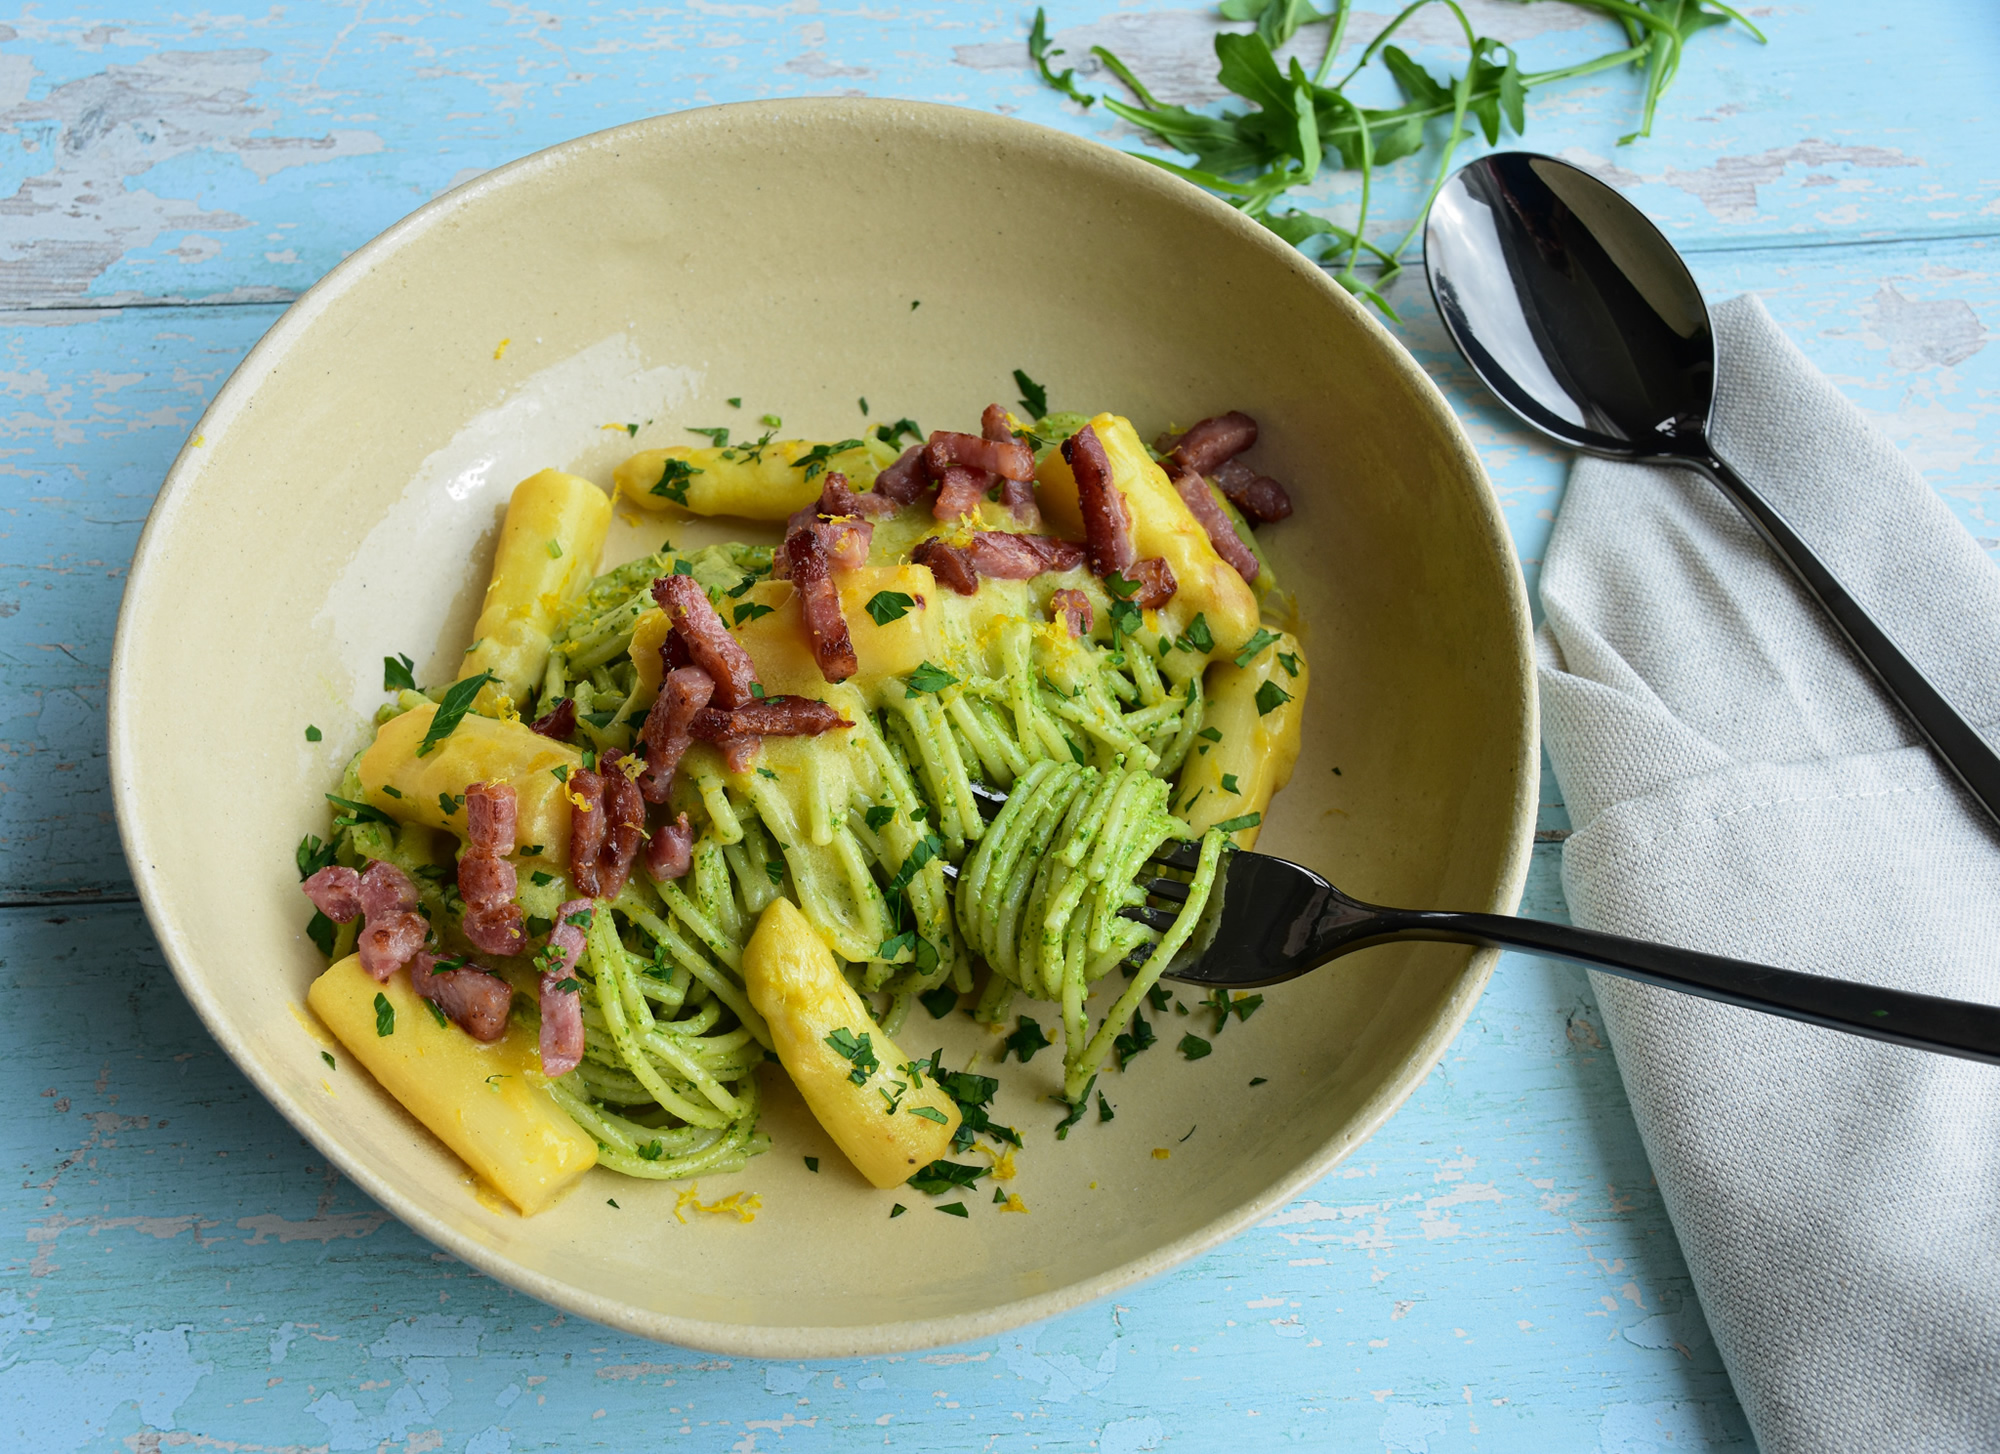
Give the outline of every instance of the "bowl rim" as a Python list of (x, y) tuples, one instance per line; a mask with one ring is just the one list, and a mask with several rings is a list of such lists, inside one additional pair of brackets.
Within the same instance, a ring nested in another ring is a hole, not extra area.
[(913, 133), (955, 128), (954, 139), (1004, 144), (1023, 138), (1203, 213), (1330, 298), (1375, 344), (1477, 483), (1477, 517), (1489, 546), (1504, 563), (1506, 606), (1522, 674), (1522, 734), (1508, 851), (1490, 911), (1512, 912), (1525, 885), (1538, 799), (1538, 700), (1532, 684), (1532, 623), (1523, 574), (1494, 489), (1462, 425), (1437, 385), (1398, 339), (1319, 267), (1243, 213), (1185, 181), (1107, 145), (1035, 123), (942, 104), (874, 97), (772, 99), (698, 107), (640, 119), (566, 140), (499, 166), (428, 201), (348, 255), (296, 299), (237, 365), (197, 422), (168, 471), (138, 540), (121, 602), (108, 680), (108, 767), (121, 843), (146, 919), (179, 984), (209, 1034), (272, 1106), (367, 1195), (424, 1238), (473, 1267), (549, 1305), (629, 1334), (723, 1355), (785, 1359), (863, 1356), (927, 1350), (978, 1339), (1073, 1310), (1188, 1261), (1278, 1210), (1372, 1136), (1428, 1076), (1467, 1020), (1499, 956), (1498, 949), (1475, 949), (1430, 1027), (1395, 1072), (1372, 1094), (1347, 1128), (1305, 1157), (1293, 1170), (1200, 1228), (1117, 1266), (1060, 1287), (970, 1312), (866, 1325), (771, 1326), (720, 1322), (655, 1311), (587, 1292), (556, 1277), (530, 1270), (432, 1216), (373, 1168), (319, 1141), (316, 1123), (262, 1071), (220, 1001), (194, 972), (194, 953), (176, 935), (147, 865), (148, 839), (127, 764), (138, 724), (129, 699), (135, 609), (159, 563), (159, 542), (198, 478), (194, 441), (225, 430), (299, 338), (357, 282), (409, 241), (449, 222), (471, 202), (590, 151), (682, 131), (695, 137), (716, 124), (892, 122)]

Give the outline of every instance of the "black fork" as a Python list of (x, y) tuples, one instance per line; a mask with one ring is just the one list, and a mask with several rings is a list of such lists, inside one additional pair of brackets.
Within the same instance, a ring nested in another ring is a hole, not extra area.
[[(1641, 982), (1902, 1045), (2000, 1065), (2000, 1007), (1876, 987), (1543, 921), (1487, 913), (1387, 908), (1353, 899), (1310, 870), (1288, 861), (1247, 851), (1230, 849), (1197, 925), (1164, 977), (1200, 985), (1245, 988), (1282, 983), (1352, 951), (1387, 942), (1425, 940), (1514, 949), (1575, 962)], [(1179, 879), (1156, 878), (1144, 885), (1152, 898), (1173, 907), (1146, 906), (1125, 910), (1126, 916), (1163, 931), (1174, 924), (1189, 887)], [(1156, 860), (1184, 872), (1196, 867), (1198, 845), (1182, 843), (1163, 847)]]

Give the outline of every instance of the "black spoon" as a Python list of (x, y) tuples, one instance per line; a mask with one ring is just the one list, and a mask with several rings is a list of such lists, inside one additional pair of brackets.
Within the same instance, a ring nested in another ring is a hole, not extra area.
[(1431, 206), (1425, 232), (1425, 261), (1439, 316), (1473, 369), (1501, 401), (1527, 423), (1570, 447), (1602, 457), (1688, 467), (1710, 478), (1819, 602), (1865, 664), (1986, 811), (2000, 821), (2000, 756), (1908, 658), (1773, 507), (1720, 458), (1707, 438), (1717, 369), (1715, 342), (1705, 302), (1684, 263), (1659, 229), (1615, 190), (1568, 163), (1533, 153), (1508, 151), (1472, 162), (1449, 179)]

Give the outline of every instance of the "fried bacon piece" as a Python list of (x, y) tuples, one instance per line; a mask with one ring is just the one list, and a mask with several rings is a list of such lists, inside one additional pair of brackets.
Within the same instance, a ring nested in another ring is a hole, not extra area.
[(1205, 532), (1218, 555), (1239, 572), (1246, 582), (1254, 583), (1260, 571), (1255, 556), (1242, 541), (1212, 494), (1206, 480), (1170, 455), (1163, 464), (1175, 489)]
[[(1013, 439), (1010, 431), (1005, 429), (1003, 409), (1001, 415), (1001, 432), (997, 438), (993, 434), (974, 435), (949, 431), (935, 431), (930, 434), (924, 450), (926, 472), (934, 479), (941, 479), (953, 467), (963, 467), (1018, 481), (1032, 480), (1034, 472), (1034, 455), (1027, 446)], [(982, 429), (990, 427), (990, 409), (982, 421)]]
[(1085, 549), (1076, 543), (1046, 536), (1003, 532), (976, 532), (965, 552), (969, 564), (976, 575), (999, 579), (1028, 579), (1043, 573), (1073, 569), (1084, 562)]
[(577, 710), (574, 698), (564, 697), (530, 724), (530, 731), (558, 741), (566, 741), (576, 730)]
[(714, 681), (717, 704), (730, 709), (752, 700), (751, 688), (756, 682), (756, 668), (748, 654), (729, 632), (700, 585), (690, 576), (671, 575), (655, 580), (652, 589), (653, 596), (675, 625), (673, 635), (680, 637), (690, 663), (704, 669)]
[(817, 508), (817, 514), (823, 518), (836, 518), (846, 516), (879, 516), (893, 513), (898, 505), (897, 501), (877, 490), (857, 493), (849, 485), (845, 475), (838, 472), (828, 472)]
[(931, 509), (936, 518), (949, 520), (975, 514), (994, 478), (989, 472), (961, 466), (951, 466), (937, 476), (938, 493)]
[[(832, 583), (830, 562), (818, 535), (811, 529), (800, 529), (788, 536), (780, 550), (790, 566), (790, 575), (799, 600), (800, 610), (821, 675), (831, 684), (844, 681), (858, 670), (858, 663), (836, 586)], [(742, 706), (725, 702), (725, 706)]]
[(753, 736), (808, 736), (853, 726), (838, 709), (825, 702), (803, 697), (779, 695), (763, 699), (743, 707), (724, 711), (712, 707), (696, 712), (689, 726), (693, 737), (720, 744), (732, 737)]
[[(1031, 529), (1041, 522), (1031, 478), (1018, 480), (1002, 475), (1000, 489), (1000, 500), (1021, 524)], [(983, 439), (996, 442), (1011, 442), (1014, 438), (1006, 408), (999, 403), (988, 405), (982, 415), (981, 432)]]
[(338, 865), (330, 865), (315, 872), (301, 884), (302, 890), (320, 912), (333, 922), (343, 924), (351, 921), (363, 911), (360, 893), (360, 876), (355, 869)]
[(1052, 618), (1064, 620), (1072, 638), (1081, 638), (1088, 635), (1094, 625), (1094, 612), (1090, 601), (1084, 593), (1076, 589), (1062, 588), (1052, 593), (1049, 603)]
[(977, 575), (966, 552), (936, 536), (920, 541), (911, 552), (912, 563), (928, 567), (938, 583), (961, 595), (973, 595), (977, 590)]
[(645, 858), (648, 873), (657, 882), (681, 878), (690, 870), (694, 833), (686, 813), (682, 812), (673, 821), (662, 824), (655, 829), (647, 845)]
[(1239, 459), (1232, 459), (1217, 470), (1212, 477), (1227, 497), (1252, 524), (1273, 522), (1288, 517), (1293, 509), (1286, 487), (1276, 480), (1260, 474)]
[(1137, 562), (1121, 573), (1126, 579), (1138, 582), (1139, 589), (1129, 598), (1143, 609), (1158, 609), (1177, 593), (1177, 582), (1168, 563), (1164, 558), (1155, 557)]
[(643, 796), (648, 802), (667, 803), (676, 769), (692, 739), (687, 727), (696, 713), (708, 706), (715, 689), (714, 679), (699, 667), (683, 666), (667, 672), (641, 730), (647, 765), (638, 782)]
[(476, 782), (465, 790), (469, 846), (458, 865), (458, 888), (467, 907), (461, 923), (466, 936), (481, 952), (500, 955), (518, 955), (526, 945), (523, 911), (514, 898), (519, 884), (514, 865), (507, 860), (515, 845), (517, 806), (516, 790), (509, 784)]
[(447, 1017), (480, 1042), (499, 1040), (505, 1031), (513, 994), (508, 983), (481, 966), (465, 962), (459, 967), (438, 967), (451, 964), (426, 951), (418, 950), (409, 966), (412, 988), (421, 997), (437, 1004)]
[(917, 444), (911, 446), (893, 463), (877, 475), (873, 492), (898, 506), (914, 503), (924, 492), (929, 482), (923, 468), (924, 445)]
[(375, 860), (358, 879), (358, 897), (365, 920), (356, 945), (364, 969), (378, 981), (385, 981), (425, 944), (428, 932), (427, 922), (417, 911), (419, 900), (417, 890), (403, 870), (383, 860)]
[(1137, 557), (1131, 537), (1129, 512), (1113, 479), (1108, 454), (1092, 429), (1087, 425), (1061, 444), (1063, 457), (1070, 465), (1077, 487), (1079, 509), (1085, 529), (1087, 557), (1092, 571), (1102, 578), (1114, 571), (1125, 572)]
[(1156, 441), (1156, 449), (1176, 457), (1186, 467), (1201, 475), (1212, 475), (1225, 463), (1254, 446), (1258, 437), (1258, 425), (1252, 417), (1237, 411), (1230, 412), (1201, 420), (1177, 437), (1168, 435)]
[(541, 1022), (539, 1048), (543, 1075), (553, 1078), (575, 1069), (583, 1057), (585, 1039), (580, 997), (581, 982), (574, 976), (585, 952), (585, 931), (597, 907), (590, 899), (573, 899), (561, 905), (544, 950), (536, 959), (542, 970), (538, 998)]
[(593, 898), (615, 899), (625, 883), (644, 835), (645, 804), (639, 787), (622, 771), (623, 753), (609, 752), (600, 759), (600, 771), (574, 771), (567, 780), (572, 800), (571, 875), (578, 888)]

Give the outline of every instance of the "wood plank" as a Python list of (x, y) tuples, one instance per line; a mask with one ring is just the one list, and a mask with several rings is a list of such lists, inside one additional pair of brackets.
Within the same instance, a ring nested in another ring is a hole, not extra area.
[[(1130, 146), (1134, 134), (1099, 108), (1086, 114), (1040, 85), (1026, 67), (1022, 7), (988, 1), (794, 17), (778, 9), (644, 14), (608, 0), (588, 0), (555, 13), (369, 10), (302, 5), (254, 15), (139, 15), (117, 26), (48, 23), (0, 45), (0, 187), (9, 245), (0, 259), (0, 306), (289, 299), (369, 237), (454, 182), (572, 136), (694, 104), (860, 91), (998, 110)], [(1953, 0), (1906, 0), (1889, 15), (1867, 0), (1762, 9), (1768, 47), (1735, 30), (1698, 36), (1650, 142), (1615, 145), (1635, 125), (1636, 76), (1610, 71), (1549, 90), (1533, 103), (1527, 143), (1610, 165), (1686, 246), (1994, 233), (2000, 186), (1987, 160), (2000, 27), (1965, 24)], [(1215, 101), (1211, 12), (1158, 9), (1135, 13), (1109, 0), (1051, 5), (1051, 25), (1094, 90), (1103, 81), (1087, 46), (1109, 42), (1172, 100)], [(1468, 8), (1480, 29), (1517, 44), (1529, 70), (1572, 64), (1620, 45), (1614, 25), (1565, 6), (1478, 0)], [(1425, 165), (1415, 158), (1389, 169), (1376, 197), (1385, 222), (1416, 215)], [(1434, 8), (1403, 33), (1420, 58), (1442, 68), (1453, 21)], [(1354, 178), (1331, 175), (1307, 199), (1340, 215), (1354, 202)], [(1387, 17), (1359, 15), (1356, 43)]]
[[(880, 1439), (912, 1449), (1189, 1447), (1517, 1447), (1532, 1437), (1567, 1450), (1673, 1429), (1676, 1448), (1743, 1447), (1747, 1439), (1656, 1196), (1581, 974), (1510, 954), (1464, 1034), (1406, 1108), (1372, 1142), (1285, 1212), (1188, 1267), (1076, 1314), (936, 1355), (803, 1365), (709, 1358), (567, 1320), (434, 1251), (332, 1173), (213, 1046), (176, 987), (134, 906), (0, 911), (0, 998), (13, 1007), (8, 1056), (0, 1059), (0, 1157), (20, 1171), (0, 1193), (0, 1427), (37, 1450), (210, 1441), (220, 1447), (499, 1450), (650, 1447), (684, 1423), (702, 1447), (831, 1448)], [(1020, 1187), (1032, 1207), (1036, 1178), (1057, 1174), (1066, 1148), (1031, 1130)], [(1548, 909), (1555, 879), (1541, 872), (1537, 908)]]

